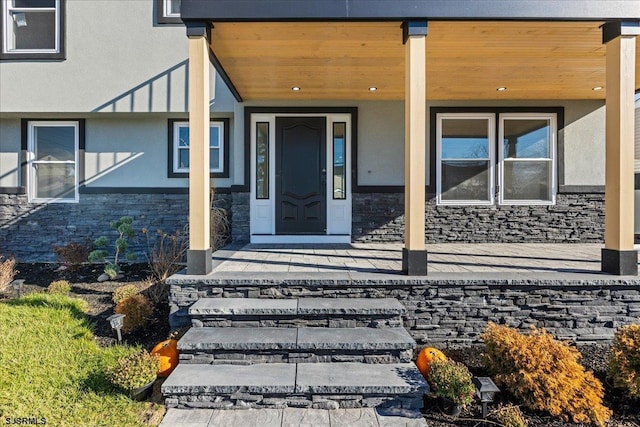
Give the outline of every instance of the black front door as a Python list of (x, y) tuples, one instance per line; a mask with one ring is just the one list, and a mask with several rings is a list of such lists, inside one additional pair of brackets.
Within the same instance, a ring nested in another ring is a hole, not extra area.
[(281, 117), (276, 119), (276, 234), (326, 234), (326, 117)]

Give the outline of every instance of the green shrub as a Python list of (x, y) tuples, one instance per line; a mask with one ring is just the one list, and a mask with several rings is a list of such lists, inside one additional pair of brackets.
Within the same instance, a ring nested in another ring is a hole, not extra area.
[(144, 326), (145, 326), (153, 310), (151, 305), (147, 298), (140, 294), (136, 294), (122, 300), (116, 305), (115, 312), (119, 314), (123, 314), (127, 317), (124, 318), (122, 330), (126, 333), (134, 332)]
[(115, 251), (112, 260), (108, 260), (109, 252), (107, 249), (109, 245), (109, 239), (105, 236), (101, 236), (95, 240), (94, 244), (97, 249), (92, 250), (87, 259), (91, 262), (105, 262), (104, 272), (113, 280), (121, 271), (119, 265), (120, 257), (123, 256), (128, 260), (135, 260), (135, 254), (128, 252), (129, 245), (128, 241), (135, 233), (132, 227), (133, 218), (128, 216), (124, 216), (119, 219), (110, 223), (110, 228), (114, 230), (118, 235), (115, 241)]
[(65, 280), (58, 280), (50, 283), (47, 289), (49, 293), (54, 294), (68, 295), (71, 290), (71, 286), (69, 282)]
[(155, 380), (157, 372), (159, 368), (159, 359), (157, 355), (153, 355), (144, 350), (139, 351), (139, 352), (125, 356), (119, 359), (115, 365), (107, 368), (105, 374), (108, 380), (116, 386), (129, 391), (142, 387)]
[(578, 361), (581, 355), (578, 350), (565, 343), (556, 340), (544, 330), (533, 329), (529, 335), (525, 335), (512, 328), (489, 323), (482, 337), (485, 343), (484, 363), (488, 370), (495, 376), (496, 382), (504, 387), (530, 409), (546, 411), (555, 416), (578, 423), (583, 422), (591, 422), (603, 427), (611, 415), (611, 411), (602, 404), (603, 392), (602, 384), (594, 376), (592, 372), (586, 372), (584, 368)]
[(436, 360), (431, 364), (429, 372), (429, 384), (433, 387), (435, 394), (449, 399), (459, 405), (465, 406), (469, 404), (473, 401), (475, 393), (475, 387), (472, 381), (472, 376), (469, 370), (464, 364), (447, 359), (448, 360)]
[(117, 305), (123, 300), (139, 293), (138, 289), (135, 285), (129, 284), (116, 288), (113, 293), (112, 296), (113, 303)]
[(523, 415), (519, 407), (514, 405), (505, 405), (498, 408), (496, 412), (496, 420), (505, 427), (527, 427), (528, 424)]
[(628, 393), (629, 397), (636, 399), (640, 398), (640, 325), (637, 324), (623, 326), (616, 331), (612, 345), (608, 368), (609, 377), (613, 380), (614, 386), (624, 389)]

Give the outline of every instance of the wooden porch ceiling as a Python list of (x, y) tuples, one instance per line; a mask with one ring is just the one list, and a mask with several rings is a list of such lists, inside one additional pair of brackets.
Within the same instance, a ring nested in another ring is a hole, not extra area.
[[(212, 33), (212, 50), (245, 100), (328, 100), (337, 99), (360, 100), (404, 100), (404, 51), (401, 22), (243, 22), (239, 23), (216, 23)], [(595, 92), (592, 88), (605, 85), (605, 47), (602, 43), (601, 22), (431, 21), (427, 41), (427, 100), (559, 99), (604, 99), (606, 88)], [(636, 88), (640, 90), (640, 42), (636, 54)], [(497, 92), (497, 87), (507, 87), (505, 91)], [(300, 87), (301, 91), (293, 92), (291, 87)], [(369, 92), (370, 87), (379, 88), (376, 92)]]

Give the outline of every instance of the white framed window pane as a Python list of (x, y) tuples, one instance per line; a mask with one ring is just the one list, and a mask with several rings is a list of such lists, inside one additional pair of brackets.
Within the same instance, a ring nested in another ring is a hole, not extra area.
[(504, 119), (503, 154), (504, 158), (550, 158), (551, 148), (551, 127), (549, 119)]
[(210, 169), (213, 170), (220, 170), (220, 150), (216, 148), (212, 148), (211, 150), (210, 148)]
[(487, 119), (482, 118), (480, 119), (442, 119), (441, 159), (489, 159), (489, 147), (488, 124)]
[(342, 122), (333, 123), (333, 199), (346, 199), (346, 172), (345, 168), (346, 150), (346, 123)]
[(181, 169), (185, 168), (185, 169), (189, 167), (189, 153), (188, 149), (179, 149), (178, 152), (178, 167)]
[(11, 11), (12, 18), (13, 34), (13, 44), (12, 49), (19, 50), (56, 50), (56, 16), (55, 11), (21, 12)]
[(75, 161), (75, 128), (71, 126), (34, 126), (34, 133), (35, 151), (34, 156), (36, 161)]
[(49, 199), (75, 199), (75, 164), (58, 164), (38, 163), (33, 165), (35, 174), (34, 185), (34, 194), (36, 198)]
[(261, 122), (256, 124), (256, 199), (269, 199), (269, 122)]
[(188, 147), (189, 145), (189, 127), (187, 126), (181, 126), (179, 127), (178, 136), (178, 146), (181, 147)]
[(218, 126), (211, 126), (210, 129), (210, 147), (220, 147), (221, 131), (220, 127)]
[[(189, 157), (190, 137), (189, 126), (187, 122), (174, 123), (174, 144), (178, 143), (174, 152), (177, 158), (175, 166), (177, 172), (186, 172), (189, 167)], [(210, 154), (210, 170), (216, 172), (221, 172), (223, 167), (221, 157), (222, 149), (222, 142), (224, 129), (222, 125), (216, 123), (210, 126), (210, 136), (209, 140)]]
[(179, 15), (180, 13), (180, 0), (165, 0), (169, 3), (167, 8), (170, 15)]
[(56, 0), (13, 0), (12, 7), (19, 8), (55, 8), (56, 4)]
[(504, 179), (503, 188), (505, 200), (538, 201), (551, 201), (551, 168), (552, 162), (548, 161), (504, 161)]
[(444, 201), (463, 201), (468, 200), (485, 201), (489, 200), (488, 187), (489, 189), (489, 161), (451, 161), (443, 160), (441, 166), (442, 170), (441, 177), (441, 199)]

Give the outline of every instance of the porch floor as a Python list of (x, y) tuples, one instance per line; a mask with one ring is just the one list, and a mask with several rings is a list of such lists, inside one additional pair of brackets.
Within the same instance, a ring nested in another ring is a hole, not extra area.
[[(398, 274), (401, 269), (402, 244), (368, 244), (354, 243), (350, 244), (261, 245), (253, 244), (223, 249), (214, 253), (214, 274), (239, 273), (271, 274), (276, 273), (301, 273)], [(452, 273), (600, 273), (600, 252), (603, 244), (556, 244), (520, 243), (496, 244), (492, 243), (476, 244), (428, 244), (428, 274)]]

